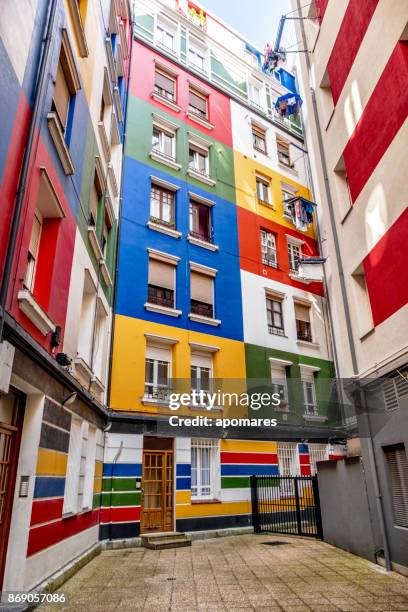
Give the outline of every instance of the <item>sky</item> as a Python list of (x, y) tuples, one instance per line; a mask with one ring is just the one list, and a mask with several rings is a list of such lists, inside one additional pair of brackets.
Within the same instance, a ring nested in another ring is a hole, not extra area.
[[(229, 24), (236, 30), (245, 36), (263, 50), (266, 43), (274, 44), (280, 17), (292, 11), (290, 0), (201, 0), (200, 4)], [(296, 40), (293, 26), (293, 22), (286, 22), (282, 42), (282, 46), (287, 47), (294, 44)], [(288, 58), (288, 64), (292, 63), (290, 56)], [(256, 10), (252, 9), (255, 5)]]

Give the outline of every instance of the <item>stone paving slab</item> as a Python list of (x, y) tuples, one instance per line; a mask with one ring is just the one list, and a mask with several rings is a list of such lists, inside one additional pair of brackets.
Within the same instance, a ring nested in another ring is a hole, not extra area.
[[(157, 551), (142, 548), (104, 551), (63, 585), (59, 591), (66, 593), (67, 601), (66, 605), (40, 606), (39, 610), (79, 612), (91, 612), (99, 610), (138, 610), (146, 612), (196, 612), (207, 611), (211, 612), (240, 610), (272, 612), (350, 612), (367, 611), (390, 612), (408, 612), (408, 579), (393, 572), (387, 573), (381, 568), (365, 560), (316, 540), (274, 535), (256, 535), (249, 534), (193, 542), (192, 547)], [(263, 545), (269, 541), (287, 542), (281, 546)]]

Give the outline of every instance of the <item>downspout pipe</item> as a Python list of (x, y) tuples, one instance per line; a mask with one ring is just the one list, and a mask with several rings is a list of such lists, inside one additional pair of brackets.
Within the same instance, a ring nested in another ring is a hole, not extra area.
[[(316, 127), (319, 157), (321, 162), (324, 179), (324, 188), (327, 201), (338, 269), (343, 304), (351, 358), (354, 376), (358, 379), (358, 366), (354, 338), (352, 332), (350, 309), (346, 290), (343, 266), (341, 256), (333, 204), (321, 131), (318, 109), (314, 89), (310, 87), (313, 115)], [(387, 571), (391, 571), (391, 563), (388, 538), (386, 527), (377, 467), (370, 423), (370, 419), (364, 391), (360, 387), (360, 397), (364, 407), (364, 411), (367, 427), (368, 460), (373, 480), (373, 485), (380, 530), (383, 540), (385, 566)], [(299, 19), (303, 47), (307, 50), (307, 42), (303, 20)], [(307, 72), (310, 76), (311, 68), (309, 54), (305, 53)], [(298, 13), (302, 15), (300, 1), (296, 0), (296, 6)]]
[(43, 93), (48, 65), (50, 56), (52, 37), (59, 0), (52, 0), (50, 7), (49, 14), (45, 24), (43, 40), (44, 47), (41, 56), (34, 92), (34, 102), (21, 169), (19, 180), (16, 193), (16, 200), (9, 237), (0, 292), (0, 342), (2, 341), (4, 328), (6, 303), (10, 282), (13, 263), (15, 258), (18, 234), (19, 231), (24, 199), (36, 127), (40, 113), (40, 108), (43, 98)]

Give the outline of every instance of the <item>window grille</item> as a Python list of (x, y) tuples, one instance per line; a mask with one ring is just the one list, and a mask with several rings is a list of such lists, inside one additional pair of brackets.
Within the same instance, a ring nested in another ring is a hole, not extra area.
[(385, 380), (382, 385), (383, 395), (386, 410), (391, 410), (395, 409), (399, 407), (399, 399), (408, 397), (408, 380), (399, 374), (398, 374), (392, 378)]
[(401, 444), (385, 447), (384, 451), (389, 473), (389, 479), (394, 517), (394, 522), (396, 526), (408, 528), (408, 461), (405, 446), (402, 442)]
[(311, 475), (316, 475), (317, 471), (317, 462), (326, 460), (328, 459), (327, 444), (312, 444), (314, 443), (308, 445), (311, 471)]
[(192, 499), (214, 499), (218, 496), (220, 476), (220, 464), (219, 441), (208, 439), (192, 439), (191, 454), (191, 461), (192, 483), (191, 487)]

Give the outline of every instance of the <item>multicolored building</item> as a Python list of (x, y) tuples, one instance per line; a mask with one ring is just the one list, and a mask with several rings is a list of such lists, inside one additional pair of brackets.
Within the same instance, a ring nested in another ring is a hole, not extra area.
[(406, 418), (408, 403), (408, 260), (406, 244), (408, 237), (408, 210), (406, 193), (408, 110), (408, 8), (405, 0), (351, 0), (347, 1), (316, 0), (305, 7), (297, 0), (292, 0), (292, 7), (298, 19), (297, 36), (307, 53), (300, 56), (300, 73), (306, 106), (309, 110), (306, 133), (311, 153), (313, 176), (321, 207), (324, 236), (323, 256), (327, 256), (328, 298), (333, 306), (333, 331), (338, 351), (338, 376), (363, 395), (357, 416), (350, 413), (349, 426), (353, 438), (349, 443), (349, 453), (359, 456), (367, 478), (369, 507), (373, 528), (375, 551), (382, 550), (387, 567), (408, 572), (408, 443)]
[(1, 114), (0, 177), (0, 271), (1, 275), (0, 350), (0, 590), (27, 591), (76, 558), (98, 546), (102, 476), (110, 346), (122, 164), (122, 151), (130, 44), (130, 9), (127, 0), (51, 0), (47, 2), (22, 0), (3, 4), (0, 27)]
[[(295, 76), (282, 68), (270, 74), (264, 71), (262, 52), (216, 17), (191, 2), (146, 0), (136, 3), (129, 88), (110, 397), (111, 423), (105, 450), (101, 538), (129, 538), (151, 531), (188, 531), (250, 526), (250, 474), (305, 475), (316, 472), (316, 461), (342, 454), (335, 442), (340, 426), (338, 409), (329, 381), (333, 374), (332, 351), (321, 278), (301, 274), (300, 259), (319, 256), (313, 197), (300, 115), (284, 116), (276, 106), (277, 100), (298, 94)], [(174, 413), (169, 404), (170, 391), (182, 383), (189, 390), (244, 392), (265, 387), (280, 395), (280, 406), (253, 412), (235, 402), (207, 411), (207, 405), (192, 403)], [(203, 427), (171, 427), (170, 416), (191, 419), (197, 416), (232, 418), (253, 416), (278, 419), (278, 427), (272, 432), (231, 427), (214, 435)]]

